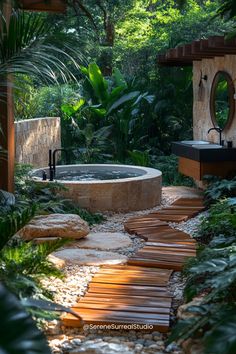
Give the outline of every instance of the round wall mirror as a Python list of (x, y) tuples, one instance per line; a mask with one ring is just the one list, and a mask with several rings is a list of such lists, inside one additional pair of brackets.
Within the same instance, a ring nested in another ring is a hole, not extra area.
[(222, 130), (226, 128), (231, 124), (234, 114), (234, 87), (233, 82), (229, 74), (223, 71), (218, 71), (214, 77), (211, 89), (210, 102), (210, 109), (212, 121), (215, 127), (220, 127)]

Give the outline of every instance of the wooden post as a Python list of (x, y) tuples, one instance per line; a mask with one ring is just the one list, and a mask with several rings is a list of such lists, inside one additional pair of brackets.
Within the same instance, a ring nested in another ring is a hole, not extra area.
[[(14, 118), (13, 102), (12, 85), (12, 79), (11, 75), (7, 75), (0, 78), (0, 87), (1, 92), (0, 103), (0, 125), (1, 129), (0, 140), (0, 144), (6, 152), (4, 158), (0, 157), (0, 189), (2, 189), (10, 192), (14, 192), (14, 174), (15, 152), (15, 141)], [(12, 10), (10, 1), (6, 1), (6, 2), (3, 6), (3, 13), (6, 19), (8, 24), (10, 19), (11, 11)]]

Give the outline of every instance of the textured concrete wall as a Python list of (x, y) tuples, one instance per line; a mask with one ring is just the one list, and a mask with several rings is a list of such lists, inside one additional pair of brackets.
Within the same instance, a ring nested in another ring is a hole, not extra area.
[[(230, 75), (234, 83), (235, 88), (236, 90), (236, 55), (226, 55), (223, 57), (216, 57), (213, 59), (204, 59), (201, 61), (195, 61), (193, 67), (193, 90), (194, 94), (193, 113), (193, 134), (195, 140), (207, 140), (218, 143), (219, 139), (218, 133), (213, 131), (207, 134), (208, 129), (214, 126), (211, 119), (210, 108), (210, 97), (211, 87), (215, 74), (219, 71), (225, 71)], [(234, 117), (230, 126), (223, 131), (222, 138), (227, 141), (233, 141), (233, 146), (236, 147), (236, 109), (235, 111)], [(199, 92), (199, 83), (201, 76), (207, 75), (207, 81), (202, 80), (202, 88)]]
[(31, 164), (35, 167), (44, 167), (48, 165), (48, 151), (51, 147), (53, 149), (61, 147), (61, 137), (60, 118), (56, 117), (57, 118), (45, 118), (29, 119), (15, 122), (15, 131), (16, 153), (16, 162), (21, 163)]

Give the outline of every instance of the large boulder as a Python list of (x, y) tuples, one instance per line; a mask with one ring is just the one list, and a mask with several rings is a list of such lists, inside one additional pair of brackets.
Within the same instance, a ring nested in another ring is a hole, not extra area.
[(21, 229), (18, 233), (24, 240), (31, 240), (37, 238), (53, 237), (66, 238), (79, 239), (85, 237), (90, 232), (89, 227), (87, 223), (77, 215), (73, 214), (51, 214), (47, 215), (42, 215), (34, 217), (26, 226)]

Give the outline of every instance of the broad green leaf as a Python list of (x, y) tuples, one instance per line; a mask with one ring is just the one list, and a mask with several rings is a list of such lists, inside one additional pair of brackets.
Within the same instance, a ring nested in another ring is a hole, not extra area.
[(56, 312), (65, 312), (69, 313), (78, 318), (82, 320), (80, 316), (75, 312), (69, 308), (53, 302), (39, 299), (29, 298), (25, 298), (21, 300), (22, 305), (25, 307), (40, 309), (42, 310)]
[(73, 116), (75, 112), (73, 105), (69, 104), (64, 104), (61, 106), (61, 110), (69, 117)]
[(77, 112), (85, 103), (86, 102), (85, 99), (82, 98), (74, 105), (73, 106), (74, 111)]
[(15, 198), (14, 194), (8, 192), (3, 190), (0, 190), (0, 204), (7, 205), (14, 205), (15, 203)]
[(38, 330), (36, 324), (29, 315), (25, 311), (23, 307), (17, 299), (17, 298), (10, 293), (0, 284), (0, 308), (1, 312), (0, 333), (1, 333), (0, 340), (0, 352), (6, 354), (52, 354), (47, 344), (46, 339), (42, 333)]
[(215, 323), (213, 329), (205, 334), (204, 341), (206, 345), (206, 353), (209, 354), (215, 353), (214, 354), (236, 354), (236, 317), (235, 313), (233, 313), (226, 318), (222, 318), (219, 323)]
[(202, 264), (197, 264), (197, 266), (191, 268), (191, 273), (201, 274), (202, 273), (212, 272), (215, 273), (223, 271), (226, 267), (227, 269), (228, 264), (225, 260), (217, 259), (212, 259), (211, 261), (207, 261), (200, 263)]
[(88, 76), (88, 69), (85, 67), (83, 66), (81, 66), (79, 67), (81, 72), (87, 76)]
[(128, 87), (127, 86), (127, 84), (124, 78), (124, 77), (118, 68), (115, 68), (113, 71), (113, 75), (116, 86), (120, 86), (124, 88)]
[(101, 109), (91, 107), (91, 111), (95, 113), (97, 115), (101, 117), (104, 117), (105, 116), (107, 112), (105, 108), (101, 108)]
[(140, 93), (139, 91), (134, 91), (124, 95), (115, 102), (112, 105), (108, 111), (108, 115), (109, 114), (114, 110), (118, 108), (128, 102), (131, 101), (137, 97)]
[(112, 90), (110, 95), (109, 96), (109, 104), (111, 105), (116, 98), (117, 100), (119, 96), (120, 97), (121, 92), (124, 91), (124, 87), (123, 86), (119, 86), (117, 87), (116, 87)]
[(108, 86), (106, 81), (101, 72), (100, 69), (97, 64), (93, 63), (91, 63), (90, 65), (89, 63), (88, 69), (89, 79), (92, 86), (97, 97), (100, 101), (102, 103), (106, 101), (108, 96), (107, 89)]

